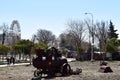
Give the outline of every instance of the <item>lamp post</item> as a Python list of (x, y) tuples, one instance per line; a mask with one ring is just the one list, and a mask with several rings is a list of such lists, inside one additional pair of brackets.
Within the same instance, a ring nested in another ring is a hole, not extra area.
[(95, 60), (93, 59), (94, 47), (94, 31), (93, 18), (93, 14), (91, 13), (85, 13), (85, 15), (89, 15), (87, 14), (91, 15), (92, 19), (92, 28), (91, 32), (92, 40), (92, 44), (91, 57), (91, 61)]

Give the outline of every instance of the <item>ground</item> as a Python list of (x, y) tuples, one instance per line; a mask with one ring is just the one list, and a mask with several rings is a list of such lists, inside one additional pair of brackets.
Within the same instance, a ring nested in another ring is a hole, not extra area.
[[(114, 72), (110, 73), (104, 73), (98, 72), (99, 68), (100, 68), (99, 63), (100, 65), (100, 61), (91, 62), (87, 61), (79, 62), (81, 61), (77, 61), (75, 62), (71, 62), (69, 63), (72, 69), (75, 70), (77, 68), (82, 68), (83, 72), (81, 74), (77, 75), (72, 75), (63, 77), (59, 77), (49, 78), (50, 79), (46, 78), (42, 78), (42, 80), (120, 80), (120, 61), (116, 61), (108, 62), (108, 66), (110, 66)], [(30, 80), (34, 77), (33, 74), (33, 73), (35, 69), (32, 65), (30, 66), (26, 65), (28, 66), (13, 66), (0, 68), (0, 80)]]

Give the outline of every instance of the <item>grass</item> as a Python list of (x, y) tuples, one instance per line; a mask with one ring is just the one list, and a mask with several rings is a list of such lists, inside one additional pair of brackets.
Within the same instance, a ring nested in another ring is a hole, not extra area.
[(92, 74), (92, 72), (88, 71), (83, 71), (82, 74), (85, 75)]
[(9, 67), (0, 67), (0, 73), (2, 71), (6, 71), (4, 72), (11, 70), (11, 68)]

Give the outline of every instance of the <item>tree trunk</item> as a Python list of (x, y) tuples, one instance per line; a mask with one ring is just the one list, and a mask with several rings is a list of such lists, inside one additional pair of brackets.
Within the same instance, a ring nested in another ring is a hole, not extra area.
[(29, 55), (30, 62), (30, 66), (32, 64), (31, 61), (32, 63), (31, 52)]
[(5, 33), (3, 33), (2, 38), (2, 45), (4, 45), (5, 37)]
[(19, 53), (19, 60), (21, 60), (21, 53)]

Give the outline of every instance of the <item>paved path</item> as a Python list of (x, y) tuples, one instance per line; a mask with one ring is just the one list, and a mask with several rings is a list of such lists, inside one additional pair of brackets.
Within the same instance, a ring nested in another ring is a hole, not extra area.
[(69, 62), (76, 61), (76, 59), (74, 58), (67, 58), (68, 63)]
[(0, 67), (4, 67), (11, 66), (22, 65), (27, 65), (31, 63), (15, 63), (17, 64), (12, 65), (14, 64), (9, 65), (5, 64), (6, 65), (0, 65)]

